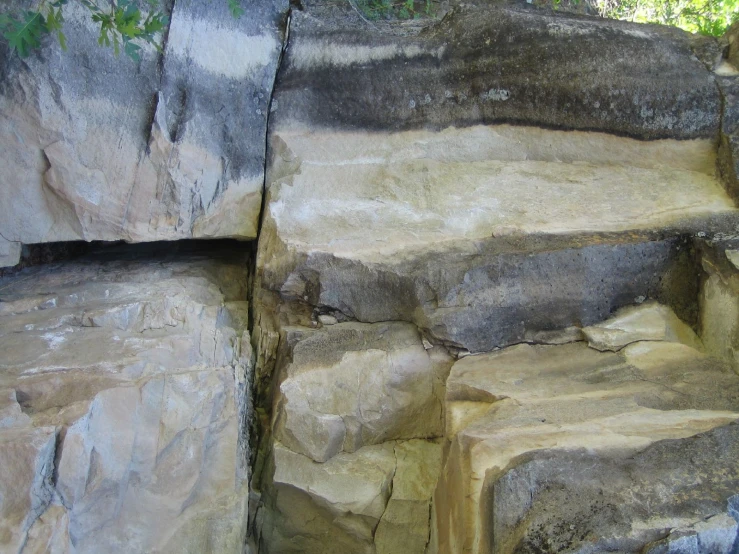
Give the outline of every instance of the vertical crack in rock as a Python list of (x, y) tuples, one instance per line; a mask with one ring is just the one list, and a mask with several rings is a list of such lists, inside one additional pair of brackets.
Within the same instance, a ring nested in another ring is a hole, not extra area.
[(271, 115), (276, 107), (273, 105), (275, 92), (282, 68), (284, 56), (289, 44), (291, 18), (292, 18), (293, 5), (292, 0), (290, 6), (286, 14), (285, 21), (285, 26), (281, 48), (276, 67), (271, 89), (270, 89), (267, 109), (264, 142), (264, 158), (263, 179), (262, 194), (260, 212), (258, 219), (258, 226), (255, 240), (259, 240), (265, 216), (267, 192), (268, 192), (268, 185), (267, 181), (270, 156), (270, 146), (269, 144)]
[(398, 470), (397, 440), (393, 444), (393, 453), (395, 460), (394, 468), (389, 480), (389, 489), (386, 503), (385, 504), (383, 512), (378, 519), (372, 531), (372, 539), (374, 544), (377, 532), (377, 531), (386, 514), (392, 500), (393, 492), (395, 485), (394, 481)]

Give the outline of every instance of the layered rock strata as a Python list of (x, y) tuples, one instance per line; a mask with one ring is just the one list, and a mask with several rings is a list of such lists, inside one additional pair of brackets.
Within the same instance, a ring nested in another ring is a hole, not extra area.
[[(341, 317), (367, 322), (410, 320), (442, 343), (475, 352), (518, 342), (530, 332), (594, 323), (639, 297), (656, 297), (673, 306), (660, 275), (674, 274), (675, 245), (658, 240), (684, 233), (735, 233), (736, 208), (717, 172), (716, 136), (721, 116), (721, 101), (714, 75), (694, 57), (689, 37), (678, 31), (501, 6), (456, 8), (437, 25), (415, 36), (387, 37), (367, 27), (348, 29), (305, 13), (294, 13), (290, 38), (275, 93), (276, 110), (270, 126), (271, 160), (267, 174), (268, 193), (259, 257), (261, 288)], [(654, 53), (637, 57), (636, 50)]]
[[(246, 302), (249, 270), (244, 259), (218, 257), (73, 263), (21, 272), (0, 282), (0, 468), (10, 468), (0, 483), (0, 552), (242, 552), (278, 553), (677, 552), (732, 552), (738, 548), (739, 326), (735, 135), (736, 39), (702, 41), (676, 30), (540, 11), (523, 5), (460, 4), (435, 23), (400, 25), (367, 22), (349, 1), (294, 2), (284, 45), (278, 25), (287, 5), (251, 2), (246, 20), (177, 0), (161, 58), (149, 51), (133, 73), (86, 81), (93, 50), (78, 63), (41, 53), (23, 65), (8, 60), (0, 104), (8, 150), (6, 201), (0, 203), (0, 254), (13, 263), (22, 242), (80, 239), (143, 241), (205, 236), (254, 237), (261, 228), (250, 314)], [(78, 53), (94, 38), (79, 14), (69, 14)], [(252, 385), (258, 450), (247, 444)], [(261, 226), (257, 225), (263, 177), (266, 190)], [(128, 95), (122, 77), (137, 84)], [(252, 374), (250, 334), (257, 360)]]
[(246, 532), (248, 488), (248, 382), (252, 364), (246, 322), (247, 315), (245, 258), (224, 259), (188, 258), (172, 261), (86, 262), (30, 270), (0, 280), (0, 462), (0, 552), (17, 553), (44, 552), (241, 552)]
[[(722, 295), (714, 298), (710, 250), (722, 255), (738, 224), (731, 178), (716, 140), (729, 108), (715, 70), (729, 64), (716, 42), (706, 44), (678, 31), (539, 11), (521, 6), (465, 5), (452, 9), (439, 24), (388, 33), (330, 2), (305, 2), (305, 11), (293, 13), (290, 36), (275, 88), (265, 209), (256, 267), (254, 338), (258, 356), (256, 388), (263, 413), (257, 476), (256, 542), (261, 552), (668, 552), (690, 543), (700, 552), (730, 552), (737, 540), (735, 443), (739, 416), (739, 376), (733, 371), (734, 286), (721, 277)], [(397, 452), (413, 443), (429, 449), (410, 458), (419, 472), (407, 486)], [(416, 490), (401, 519), (395, 515), (399, 491)], [(402, 520), (408, 541), (386, 533)], [(708, 63), (706, 51), (720, 54), (716, 64)]]

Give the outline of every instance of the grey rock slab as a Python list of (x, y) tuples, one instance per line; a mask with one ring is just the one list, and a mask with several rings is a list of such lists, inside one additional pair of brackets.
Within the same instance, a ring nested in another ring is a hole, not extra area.
[(287, 10), (287, 0), (268, 2), (248, 1), (243, 6), (248, 16), (234, 20), (225, 4), (207, 4), (186, 0), (165, 5), (172, 23), (162, 41), (163, 53), (146, 46), (138, 63), (96, 45), (98, 31), (84, 8), (74, 3), (64, 7), (68, 51), (62, 52), (52, 41), (23, 61), (4, 46), (1, 52), (3, 75), (0, 102), (3, 189), (0, 193), (0, 263), (14, 265), (19, 244), (76, 240), (123, 240), (135, 242), (201, 237), (255, 238), (261, 201), (268, 106), (282, 43), (281, 21)]
[(278, 80), (276, 122), (294, 121), (311, 128), (398, 130), (501, 123), (584, 130), (598, 130), (645, 139), (714, 137), (720, 121), (720, 99), (711, 74), (692, 53), (690, 34), (670, 28), (541, 11), (529, 6), (467, 4), (454, 7), (440, 22), (411, 37), (383, 32), (371, 23), (347, 26), (344, 19), (315, 16), (311, 9), (293, 13), (289, 46)]
[(730, 553), (735, 552), (735, 544), (739, 538), (739, 523), (732, 517), (725, 513), (712, 516), (703, 521), (697, 522), (693, 525), (683, 528), (672, 530), (667, 537), (647, 547), (646, 554), (673, 554), (694, 552), (698, 554), (705, 553)]
[(694, 324), (696, 311), (695, 300), (698, 287), (694, 262), (685, 244), (678, 240), (617, 244), (604, 243), (539, 251), (548, 241), (534, 238), (519, 245), (520, 251), (504, 251), (487, 241), (443, 243), (416, 251), (402, 250), (390, 256), (371, 261), (319, 252), (301, 253), (275, 246), (276, 230), (265, 228), (265, 241), (260, 243), (259, 272), (261, 287), (279, 292), (284, 302), (299, 300), (313, 306), (329, 307), (359, 321), (370, 322), (397, 320), (413, 322), (439, 341), (474, 352), (488, 351), (495, 347), (525, 341), (537, 332), (598, 323), (619, 308), (632, 304), (640, 298), (656, 299), (674, 308), (681, 318)]

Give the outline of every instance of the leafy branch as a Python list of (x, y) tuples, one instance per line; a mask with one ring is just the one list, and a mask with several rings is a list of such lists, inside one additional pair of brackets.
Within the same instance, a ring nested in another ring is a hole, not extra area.
[(398, 19), (403, 20), (420, 18), (424, 16), (434, 16), (435, 12), (432, 0), (357, 0), (357, 6), (360, 12), (370, 20), (385, 19)]
[[(66, 38), (62, 30), (64, 22), (62, 8), (72, 1), (85, 8), (90, 14), (91, 20), (99, 26), (98, 44), (105, 47), (112, 47), (116, 57), (122, 51), (134, 61), (140, 61), (142, 45), (149, 44), (161, 52), (157, 35), (165, 30), (170, 21), (161, 9), (160, 0), (147, 0), (149, 7), (148, 13), (143, 13), (135, 0), (107, 0), (105, 7), (101, 7), (95, 0), (42, 0), (35, 8), (21, 13), (0, 14), (0, 34), (21, 57), (26, 57), (34, 50), (40, 48), (45, 35), (55, 35), (62, 49), (66, 51)], [(240, 0), (227, 0), (229, 10), (234, 18), (240, 17), (244, 12)]]

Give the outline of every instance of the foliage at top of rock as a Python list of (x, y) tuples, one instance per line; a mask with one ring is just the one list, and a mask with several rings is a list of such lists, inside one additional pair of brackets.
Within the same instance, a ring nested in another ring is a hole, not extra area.
[[(146, 0), (142, 3), (135, 0), (114, 0), (101, 6), (93, 0), (72, 0), (71, 4), (76, 4), (87, 10), (91, 20), (100, 28), (98, 41), (99, 45), (113, 48), (116, 56), (122, 51), (135, 61), (140, 61), (140, 50), (145, 42), (160, 50), (159, 34), (166, 30), (170, 20), (165, 13), (161, 0)], [(43, 0), (32, 9), (12, 9), (5, 13), (0, 14), (0, 32), (11, 48), (17, 51), (21, 57), (26, 57), (33, 50), (41, 46), (41, 42), (46, 35), (54, 35), (58, 40), (62, 49), (66, 51), (66, 37), (62, 30), (64, 22), (63, 6), (70, 4), (70, 0)], [(228, 7), (233, 17), (240, 17), (244, 12), (239, 0), (227, 0)]]

